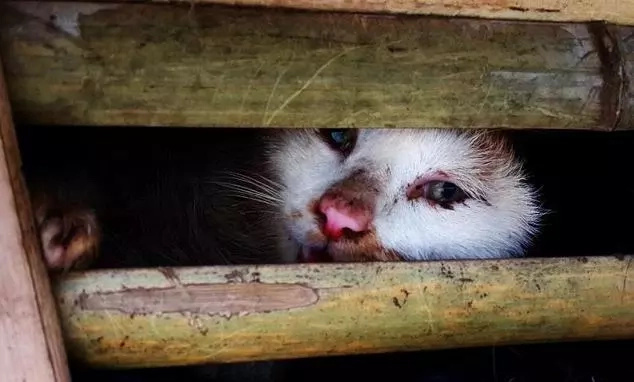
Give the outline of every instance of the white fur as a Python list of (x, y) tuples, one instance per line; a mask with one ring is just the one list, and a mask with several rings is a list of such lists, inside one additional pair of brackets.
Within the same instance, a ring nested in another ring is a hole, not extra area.
[[(355, 148), (348, 158), (344, 159), (324, 142), (314, 130), (295, 130), (282, 132), (280, 138), (270, 149), (270, 163), (281, 185), (282, 212), (285, 217), (301, 212), (302, 218), (285, 218), (283, 227), (277, 229), (286, 235), (280, 236), (280, 248), (290, 260), (302, 246), (318, 247), (325, 245), (325, 238), (316, 241), (319, 230), (315, 217), (309, 209), (311, 202), (318, 199), (332, 185), (361, 167), (379, 181), (381, 191), (375, 207), (374, 228), (382, 248), (394, 251), (407, 260), (501, 258), (521, 255), (535, 232), (541, 213), (532, 188), (524, 182), (520, 164), (513, 160), (501, 161), (486, 157), (488, 152), (479, 152), (475, 143), (480, 133), (467, 133), (443, 129), (360, 129)], [(490, 205), (478, 199), (467, 199), (464, 204), (457, 203), (452, 211), (434, 206), (422, 199), (408, 201), (405, 189), (418, 178), (441, 170), (452, 175), (450, 180), (462, 188), (483, 197)], [(489, 176), (479, 176), (485, 167), (489, 170)]]

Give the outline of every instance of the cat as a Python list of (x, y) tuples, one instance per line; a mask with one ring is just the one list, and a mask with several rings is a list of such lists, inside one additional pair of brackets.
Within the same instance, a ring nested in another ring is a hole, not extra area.
[(522, 165), (502, 132), (462, 129), (229, 129), (215, 132), (181, 131), (178, 137), (168, 129), (87, 129), (64, 134), (57, 131), (27, 149), (25, 165), (46, 262), (51, 270), (97, 267), (263, 263), (385, 261), (411, 261), (449, 259), (486, 259), (522, 256), (537, 232), (543, 213), (536, 190), (526, 179)]

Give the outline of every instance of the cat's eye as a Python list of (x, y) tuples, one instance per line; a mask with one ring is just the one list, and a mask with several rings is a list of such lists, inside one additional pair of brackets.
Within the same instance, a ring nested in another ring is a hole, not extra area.
[(417, 181), (408, 188), (407, 192), (407, 196), (409, 200), (417, 199), (421, 197), (444, 208), (452, 209), (452, 204), (464, 201), (469, 197), (462, 189), (455, 184), (444, 180), (435, 180), (431, 181)]
[(320, 134), (327, 144), (332, 148), (342, 153), (347, 156), (353, 150), (356, 143), (357, 133), (357, 129), (320, 129)]
[(443, 181), (434, 181), (426, 183), (425, 187), (424, 197), (429, 200), (440, 204), (440, 205), (458, 202), (465, 200), (467, 197), (466, 193), (460, 188), (451, 182)]

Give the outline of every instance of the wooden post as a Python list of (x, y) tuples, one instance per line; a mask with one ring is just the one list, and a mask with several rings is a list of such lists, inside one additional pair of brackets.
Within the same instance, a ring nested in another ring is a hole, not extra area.
[(35, 234), (28, 195), (21, 176), (19, 152), (13, 126), (10, 107), (3, 75), (0, 69), (0, 379), (4, 382), (69, 382), (70, 378), (54, 299), (52, 295), (48, 276), (42, 261), (38, 240)]
[(555, 341), (634, 338), (634, 277), (630, 277), (632, 257), (535, 259), (492, 261), (332, 264), (273, 266), (211, 267), (173, 269), (108, 270), (73, 274), (57, 281), (56, 293), (62, 315), (69, 352), (89, 364), (113, 367), (160, 366), (350, 354)]

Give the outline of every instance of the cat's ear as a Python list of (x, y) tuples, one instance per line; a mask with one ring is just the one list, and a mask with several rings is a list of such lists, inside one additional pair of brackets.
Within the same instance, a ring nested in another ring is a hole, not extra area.
[(513, 155), (513, 150), (507, 136), (503, 131), (491, 129), (489, 130), (466, 131), (465, 133), (469, 134), (472, 146), (480, 152), (493, 159), (498, 159), (503, 160), (512, 159)]

